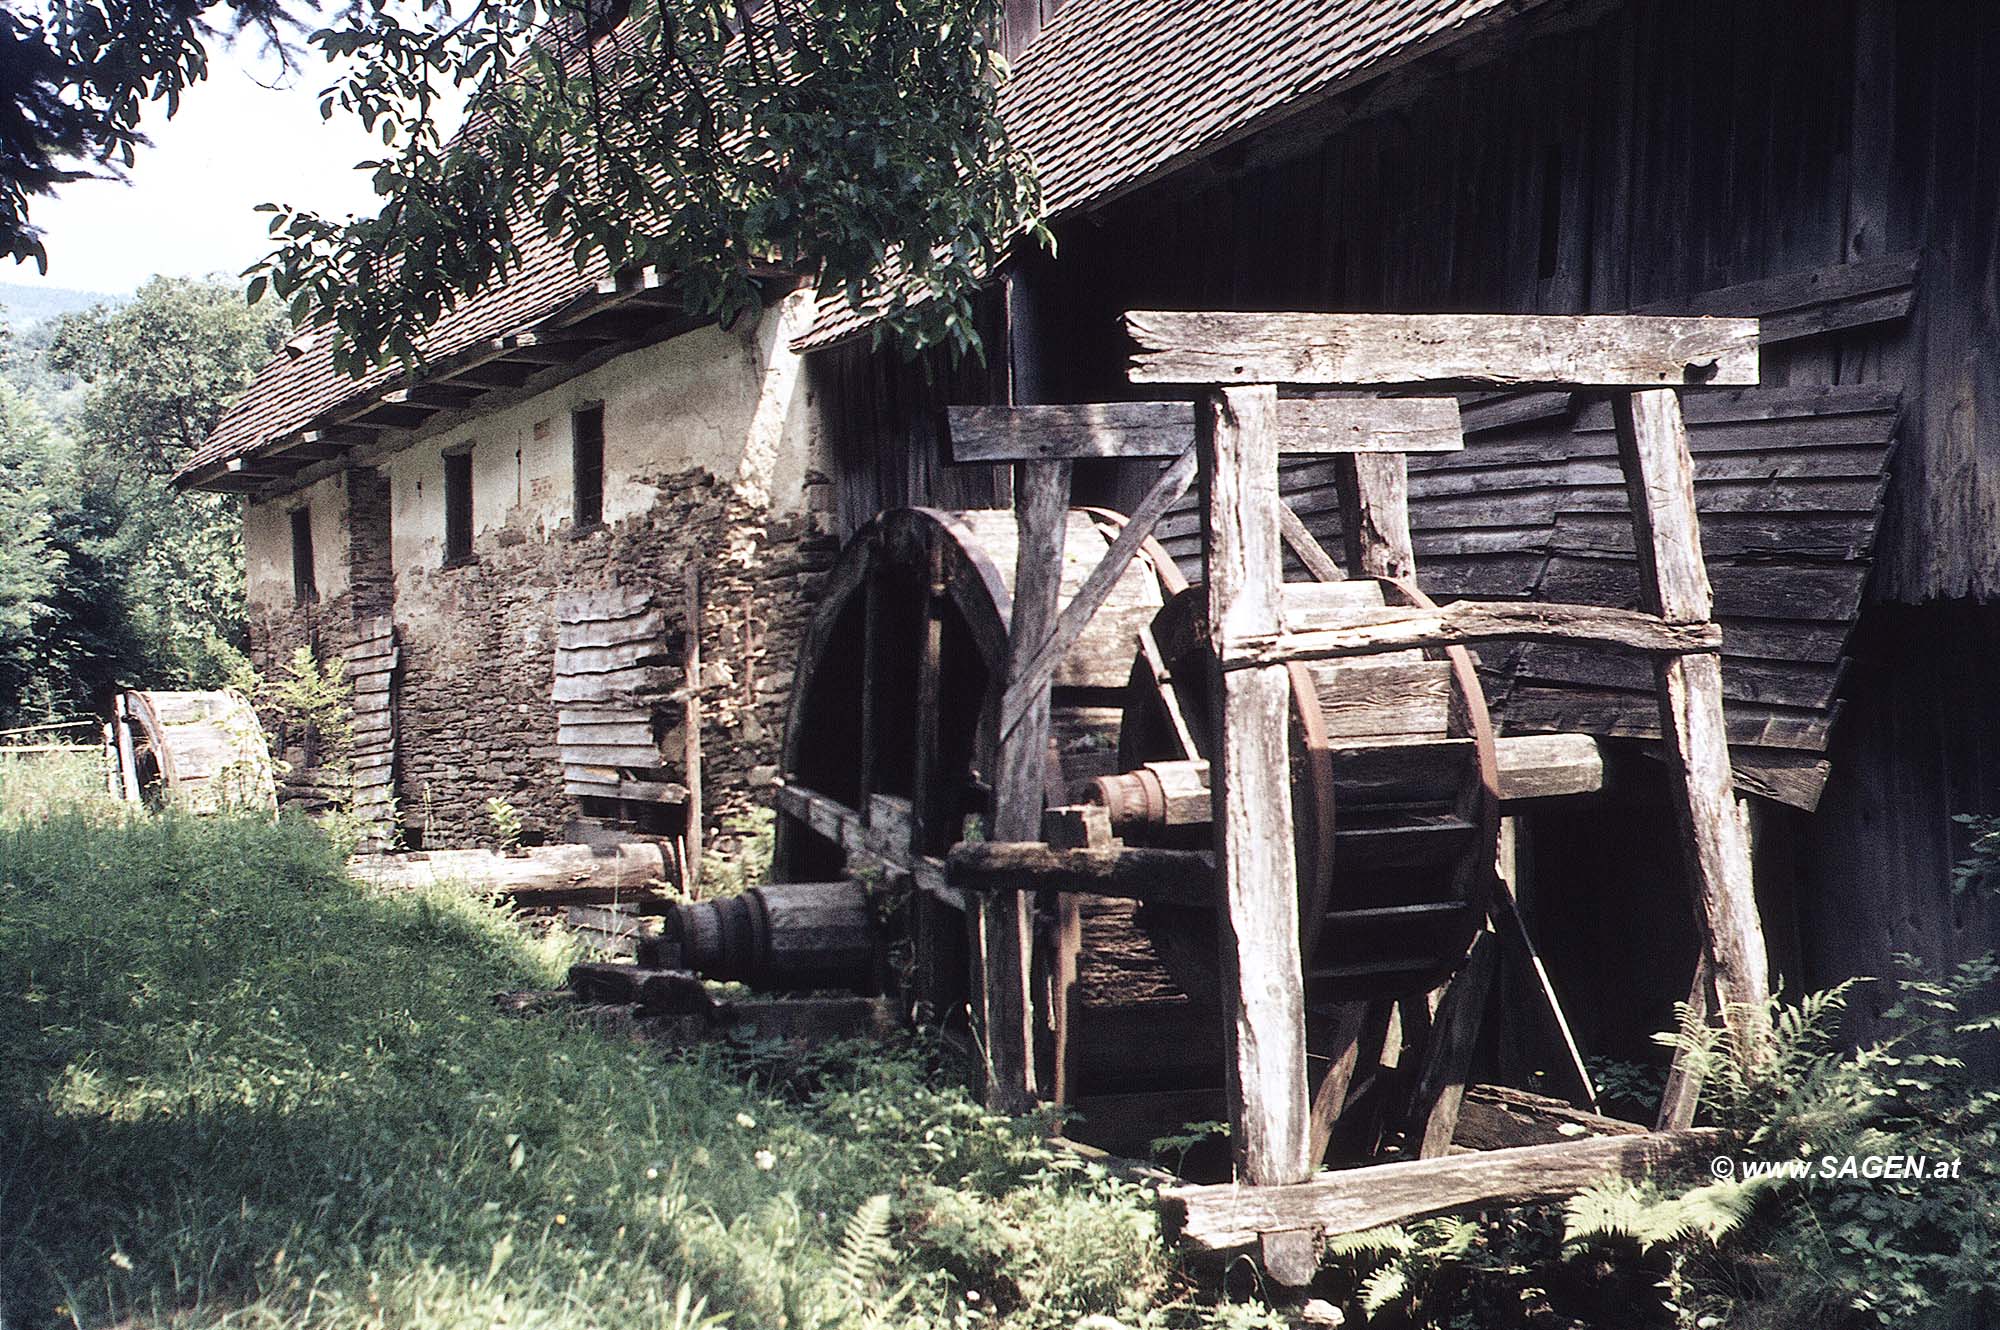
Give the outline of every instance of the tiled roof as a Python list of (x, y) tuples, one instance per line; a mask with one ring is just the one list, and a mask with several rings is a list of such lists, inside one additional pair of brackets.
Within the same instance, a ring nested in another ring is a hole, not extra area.
[[(1024, 53), (1002, 95), (1001, 112), (1017, 145), (1032, 159), (1050, 218), (1089, 206), (1190, 163), (1296, 109), (1301, 101), (1335, 91), (1431, 44), (1454, 41), (1474, 28), (1529, 7), (1536, 0), (1070, 0)], [(826, 346), (863, 332), (880, 316), (881, 308), (828, 301), (816, 326), (796, 344), (805, 349)]]
[[(1071, 0), (1024, 54), (1002, 96), (1002, 110), (1018, 143), (1035, 161), (1049, 215), (1057, 217), (1164, 174), (1253, 131), (1306, 99), (1333, 91), (1431, 43), (1454, 40), (1482, 21), (1520, 10), (1538, 0)], [(346, 403), (362, 401), (402, 381), (400, 369), (383, 368), (358, 381), (335, 369), (323, 333), (298, 353), (283, 352), (265, 367), (181, 474), (197, 483), (226, 463), (317, 423)], [(436, 322), (420, 342), (427, 362), (460, 355), (488, 340), (519, 333), (595, 292), (609, 274), (600, 258), (579, 274), (564, 247), (530, 227), (517, 273)], [(819, 323), (798, 345), (822, 347), (863, 332), (879, 317), (880, 309), (828, 301)]]
[[(292, 344), (305, 346), (298, 354), (283, 349), (264, 367), (182, 471), (186, 478), (306, 427), (346, 402), (364, 400), (404, 381), (404, 372), (393, 364), (356, 379), (333, 366), (330, 337), (322, 331), (304, 334)], [(611, 275), (600, 258), (580, 274), (562, 246), (538, 233), (522, 245), (523, 263), (512, 278), (440, 319), (422, 337), (419, 344), (427, 362), (450, 357), (487, 340), (505, 337), (530, 328), (597, 289), (597, 283)]]
[[(267, 363), (176, 478), (197, 483), (227, 461), (244, 457), (274, 441), (323, 423), (331, 413), (364, 402), (408, 381), (403, 368), (391, 364), (357, 379), (333, 366), (329, 334), (309, 329)], [(567, 247), (534, 224), (518, 227), (520, 263), (511, 276), (439, 318), (418, 339), (422, 360), (432, 363), (463, 355), (484, 342), (527, 332), (557, 313), (584, 309), (614, 275), (599, 254), (578, 270)], [(573, 30), (561, 30), (545, 37), (565, 62), (580, 60), (584, 47)], [(631, 41), (632, 28), (625, 24), (606, 41)], [(461, 138), (478, 133), (482, 125), (472, 121), (458, 131)]]

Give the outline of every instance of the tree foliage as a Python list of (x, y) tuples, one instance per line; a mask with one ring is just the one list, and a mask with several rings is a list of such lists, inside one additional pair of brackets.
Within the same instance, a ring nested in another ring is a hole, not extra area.
[(37, 405), (0, 382), (0, 717), (15, 710), (37, 674), (37, 645), (41, 629), (53, 611), (52, 602), (64, 568), (50, 541), (53, 517), (48, 500), (66, 472), (66, 454)]
[(0, 716), (100, 706), (106, 693), (119, 686), (210, 686), (224, 681), (245, 633), (240, 500), (226, 495), (176, 493), (169, 481), (286, 332), (277, 311), (247, 308), (229, 282), (157, 278), (117, 309), (100, 306), (59, 320), (42, 358), (49, 373), (79, 381), (79, 395), (58, 423), (12, 388), (0, 388), (0, 637)]
[[(298, 319), (327, 321), (337, 362), (354, 373), (382, 360), (416, 360), (421, 330), (471, 296), (505, 281), (538, 246), (555, 245), (581, 268), (600, 255), (613, 268), (652, 265), (670, 276), (688, 309), (727, 320), (755, 306), (758, 273), (777, 266), (855, 302), (878, 298), (909, 343), (977, 346), (971, 304), (976, 286), (1034, 220), (1038, 199), (1026, 163), (1010, 148), (996, 110), (1002, 60), (991, 44), (997, 0), (628, 0), (571, 0), (354, 0), (305, 40), (335, 66), (321, 113), (354, 116), (383, 139), (383, 156), (365, 164), (382, 205), (371, 218), (331, 218), (288, 205), (267, 205), (277, 249), (252, 271), (251, 300), (274, 291)], [(25, 79), (12, 98), (27, 127), (25, 156), (6, 159), (0, 242), (18, 257), (40, 252), (25, 215), (28, 196), (68, 177), (55, 163), (82, 153), (103, 164), (132, 157), (142, 103), (173, 104), (206, 70), (207, 12), (274, 37), (288, 20), (316, 15), (295, 0), (233, 0), (226, 6), (187, 0), (49, 0), (41, 27), (14, 17), (7, 32)], [(57, 71), (80, 81), (75, 101), (36, 102)]]

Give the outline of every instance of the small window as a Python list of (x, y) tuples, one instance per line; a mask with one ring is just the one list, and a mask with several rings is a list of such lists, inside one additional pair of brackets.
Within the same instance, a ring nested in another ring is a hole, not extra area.
[(299, 508), (290, 513), (292, 558), (295, 603), (302, 605), (314, 603), (317, 598), (310, 508)]
[(603, 409), (600, 405), (575, 411), (572, 416), (573, 470), (575, 505), (575, 524), (580, 529), (601, 524), (603, 515), (604, 464)]
[(469, 560), (472, 555), (473, 532), (472, 517), (472, 455), (467, 451), (444, 456), (445, 484), (445, 563), (449, 565)]

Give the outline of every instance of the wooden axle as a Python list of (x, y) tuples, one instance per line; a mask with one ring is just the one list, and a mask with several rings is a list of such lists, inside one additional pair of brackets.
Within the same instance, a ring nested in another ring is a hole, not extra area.
[[(1212, 814), (1208, 764), (1200, 759), (1152, 762), (1134, 770), (1097, 778), (1091, 785), (1088, 802), (1106, 809), (1113, 833), (1121, 836), (1133, 830), (1209, 824)], [(1494, 742), (1502, 804), (1595, 793), (1603, 788), (1606, 773), (1598, 739), (1587, 734), (1502, 736)], [(1461, 740), (1434, 745), (1336, 749), (1335, 784), (1340, 796), (1372, 796), (1373, 802), (1391, 802), (1410, 778), (1404, 769), (1426, 756), (1431, 748), (1470, 742)]]
[(761, 991), (803, 991), (870, 988), (874, 977), (875, 929), (867, 891), (858, 882), (844, 881), (759, 886), (734, 897), (674, 906), (664, 916), (661, 937), (662, 952), (678, 949), (677, 964), (707, 978), (741, 982)]

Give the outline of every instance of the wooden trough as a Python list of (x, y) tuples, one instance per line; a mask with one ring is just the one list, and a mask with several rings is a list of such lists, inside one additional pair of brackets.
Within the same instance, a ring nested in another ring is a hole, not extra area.
[[(1281, 1284), (1310, 1280), (1321, 1235), (1400, 1219), (1566, 1195), (1603, 1176), (1671, 1166), (1714, 1146), (1688, 1129), (1699, 1087), (1678, 1063), (1654, 1132), (1578, 1112), (1570, 1124), (1598, 1136), (1451, 1156), (1498, 951), (1510, 948), (1536, 977), (1587, 1098), (1589, 1083), (1501, 868), (1502, 824), (1511, 806), (1598, 789), (1603, 761), (1589, 736), (1496, 737), (1467, 647), (1510, 638), (1614, 652), (1651, 662), (1704, 950), (1694, 1001), (1736, 1024), (1744, 1048), (1761, 1048), (1768, 977), (1722, 721), (1718, 650), (1677, 386), (1757, 382), (1757, 324), (1745, 319), (1132, 313), (1133, 383), (1187, 387), (1195, 401), (952, 409), (955, 459), (1018, 462), (1013, 513), (885, 512), (855, 538), (833, 573), (803, 653), (787, 731), (774, 878), (863, 887), (892, 920), (876, 942), (907, 1011), (926, 1021), (970, 1014), (994, 1104), (1072, 1103), (1088, 1119), (1162, 1123), (1189, 1089), (1220, 1096), (1231, 1124), (1234, 1181), (1163, 1193), (1181, 1238), (1207, 1252), (1252, 1250)], [(1640, 609), (1466, 601), (1439, 606), (1423, 594), (1409, 534), (1404, 453), (1462, 447), (1455, 399), (1356, 393), (1536, 384), (1610, 393), (1645, 589)], [(1333, 454), (1339, 465), (1345, 548), (1337, 561), (1278, 498), (1277, 461), (1283, 453)], [(1129, 517), (1070, 509), (1070, 465), (1085, 458), (1159, 459), (1158, 481)], [(1194, 485), (1204, 510), (1203, 580), (1191, 588), (1151, 536), (1158, 519)], [(1134, 1000), (1101, 1001), (1108, 971)], [(1312, 580), (1284, 581), (1286, 550)]]

